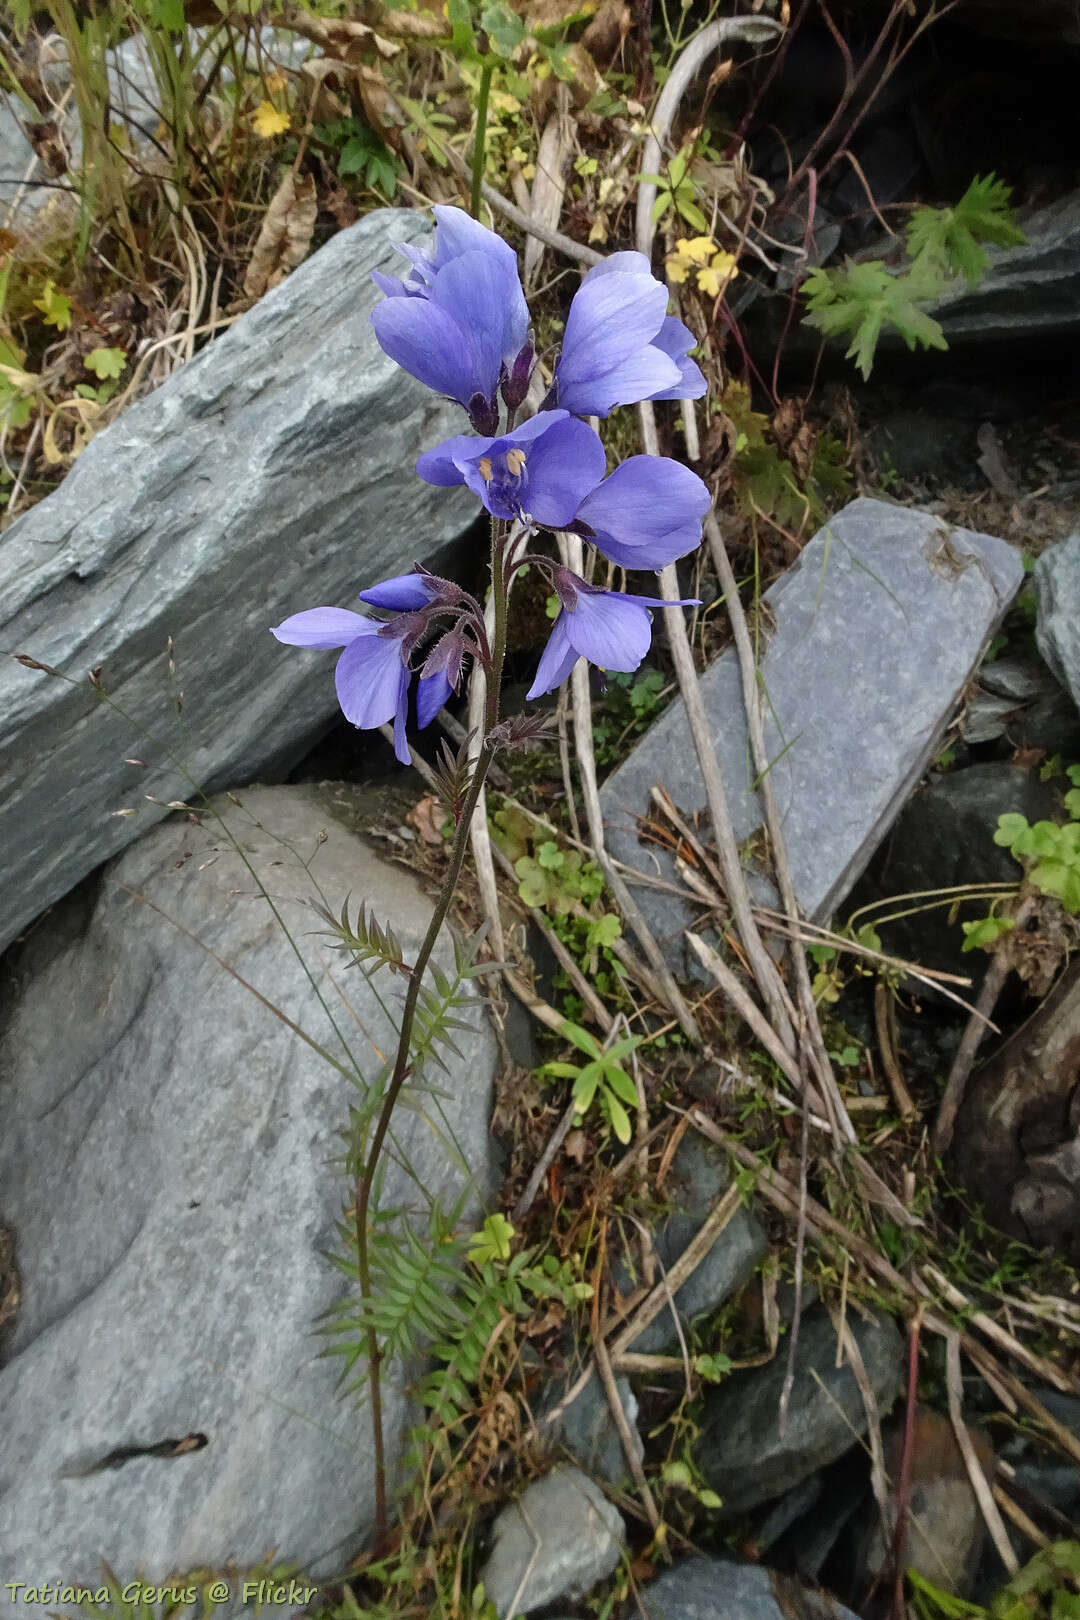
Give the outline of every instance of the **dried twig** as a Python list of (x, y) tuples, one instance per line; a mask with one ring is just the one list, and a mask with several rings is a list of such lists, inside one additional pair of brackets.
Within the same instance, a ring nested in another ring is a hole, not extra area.
[[(934, 1151), (940, 1155), (946, 1153), (951, 1143), (956, 1119), (976, 1057), (989, 1020), (1010, 970), (1010, 960), (1006, 938), (995, 951), (973, 1014), (965, 1030), (948, 1076), (932, 1137)], [(1030, 894), (1021, 898), (1014, 920), (1013, 933), (1025, 926), (1035, 907), (1036, 897)]]
[(954, 1329), (946, 1332), (946, 1383), (950, 1418), (955, 1438), (963, 1459), (973, 1491), (996, 1549), (1011, 1578), (1019, 1572), (1020, 1564), (1004, 1526), (989, 1483), (984, 1473), (962, 1415), (963, 1398), (959, 1335)]

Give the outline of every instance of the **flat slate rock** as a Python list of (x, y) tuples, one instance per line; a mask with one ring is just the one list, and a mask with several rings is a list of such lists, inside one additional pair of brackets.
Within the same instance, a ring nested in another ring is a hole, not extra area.
[[(130, 408), (91, 442), (56, 492), (14, 522), (0, 540), (0, 646), (56, 667), (76, 683), (52, 679), (6, 658), (0, 664), (0, 949), (92, 869), (131, 842), (192, 789), (166, 757), (181, 757), (191, 777), (210, 790), (279, 775), (308, 749), (336, 712), (332, 654), (308, 654), (276, 643), (268, 628), (302, 607), (353, 604), (358, 590), (419, 560), (435, 565), (478, 510), (464, 491), (432, 489), (412, 470), (419, 453), (463, 426), (461, 414), (404, 374), (376, 345), (369, 317), (378, 296), (369, 272), (403, 265), (393, 243), (420, 240), (429, 227), (418, 212), (380, 209), (334, 238), (145, 400)], [(86, 678), (94, 667), (123, 714), (99, 703)], [(176, 691), (183, 692), (183, 725), (176, 720)], [(176, 676), (167, 668), (172, 637)]]
[[(322, 1357), (316, 1322), (348, 1286), (325, 1252), (337, 1249), (336, 1224), (352, 1195), (338, 1160), (355, 1086), (223, 970), (186, 928), (317, 1040), (343, 1053), (305, 972), (240, 858), (209, 816), (200, 825), (178, 818), (155, 828), (61, 906), (9, 960), (0, 1009), (0, 1218), (14, 1228), (23, 1299), (0, 1378), (0, 1534), (8, 1577), (99, 1585), (103, 1557), (121, 1580), (159, 1580), (231, 1561), (244, 1571), (275, 1555), (328, 1575), (362, 1542), (374, 1515), (369, 1411), (340, 1391), (338, 1362)], [(413, 955), (430, 919), (430, 903), (408, 873), (387, 864), (333, 815), (317, 789), (275, 786), (216, 801), (302, 949), (318, 987), (370, 1080), (395, 1039), (385, 1007), (396, 1005), (395, 982), (384, 973), (372, 983), (329, 950), (318, 919), (300, 899), (319, 884), (331, 904), (360, 893)], [(498, 1052), (477, 1002), (436, 1080), (441, 1096), (396, 1117), (393, 1139), (418, 1178), (391, 1164), (382, 1198), (425, 1219), (421, 1188), (450, 1206), (463, 1183), (446, 1143), (456, 1140), (478, 1180), (465, 1220), (476, 1220), (495, 1175), (487, 1118)], [(389, 1459), (400, 1457), (406, 1414), (404, 1370), (391, 1365), (384, 1388)], [(206, 1446), (174, 1458), (122, 1452), (205, 1434)], [(436, 959), (452, 966), (449, 938), (442, 939)]]
[(641, 1609), (647, 1620), (857, 1620), (856, 1615), (825, 1594), (804, 1590), (794, 1582), (758, 1566), (738, 1564), (724, 1560), (700, 1557), (676, 1565), (648, 1584), (641, 1593)]
[[(767, 1367), (739, 1373), (707, 1394), (694, 1456), (710, 1486), (721, 1496), (725, 1513), (734, 1517), (776, 1498), (843, 1455), (867, 1429), (867, 1419), (855, 1376), (847, 1362), (836, 1368), (836, 1329), (824, 1307), (814, 1307), (802, 1317), (795, 1359), (795, 1375), (784, 1433), (779, 1433), (778, 1404), (788, 1366), (784, 1345)], [(848, 1324), (856, 1341), (881, 1415), (886, 1416), (901, 1390), (902, 1340), (892, 1320), (875, 1314), (869, 1321), (849, 1312)]]
[[(929, 763), (979, 654), (1024, 577), (1020, 554), (1002, 539), (947, 527), (929, 514), (861, 497), (837, 514), (805, 547), (798, 561), (765, 595), (765, 646), (760, 666), (766, 695), (766, 746), (796, 892), (807, 916), (824, 920), (846, 894)], [(685, 815), (704, 809), (706, 793), (681, 699), (662, 716), (603, 787), (601, 798), (611, 854), (648, 875), (678, 881), (672, 860), (652, 842), (638, 842), (638, 819), (650, 816), (650, 789), (661, 782)], [(762, 821), (750, 760), (736, 652), (731, 647), (703, 673), (700, 684), (737, 836), (746, 841)], [(639, 906), (680, 967), (685, 959), (680, 935), (696, 913), (676, 897), (643, 886), (635, 891)], [(764, 899), (772, 892), (762, 879), (757, 889)]]
[(1046, 663), (1080, 709), (1080, 530), (1043, 552), (1036, 562), (1033, 574), (1037, 594), (1038, 610), (1036, 637), (1039, 650)]
[(527, 1487), (518, 1500), (501, 1511), (492, 1528), (492, 1550), (481, 1575), (487, 1598), (494, 1604), (500, 1620), (531, 1612), (563, 1596), (578, 1596), (615, 1569), (626, 1537), (622, 1517), (594, 1483), (575, 1467), (559, 1467)]

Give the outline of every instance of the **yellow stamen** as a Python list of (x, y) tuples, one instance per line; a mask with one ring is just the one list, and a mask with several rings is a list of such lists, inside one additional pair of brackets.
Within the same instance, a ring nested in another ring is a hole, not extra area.
[(481, 457), (478, 463), (479, 470), (482, 477), (485, 482), (490, 482), (493, 475), (493, 469), (491, 460), (486, 457)]
[(514, 448), (506, 453), (506, 463), (511, 474), (515, 477), (519, 476), (526, 461), (525, 453), (519, 448)]

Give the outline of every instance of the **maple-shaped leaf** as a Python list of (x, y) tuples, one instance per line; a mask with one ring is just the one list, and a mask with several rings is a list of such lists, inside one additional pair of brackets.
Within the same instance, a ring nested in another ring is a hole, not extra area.
[(69, 298), (55, 288), (53, 281), (49, 279), (45, 284), (41, 298), (34, 300), (34, 307), (41, 311), (45, 324), (53, 326), (58, 330), (66, 330), (71, 324), (71, 308)]
[(973, 286), (979, 282), (988, 264), (988, 256), (980, 244), (985, 242), (1004, 247), (1020, 245), (1027, 241), (1024, 233), (1016, 226), (1010, 204), (1011, 188), (992, 174), (974, 179), (955, 207), (942, 209), (923, 207), (916, 210), (908, 224), (907, 247), (913, 262), (913, 272), (926, 271), (939, 274), (960, 274)]
[(948, 347), (939, 323), (919, 307), (939, 291), (940, 282), (929, 274), (916, 275), (913, 270), (903, 275), (892, 275), (881, 260), (847, 265), (843, 271), (816, 269), (805, 280), (802, 290), (811, 311), (803, 320), (830, 338), (851, 332), (852, 340), (845, 357), (853, 359), (863, 378), (868, 380), (880, 335), (887, 326), (897, 331), (912, 351), (917, 347), (944, 349)]
[(123, 349), (103, 347), (94, 349), (85, 356), (84, 365), (101, 380), (119, 377), (125, 368), (126, 356)]
[(257, 135), (269, 139), (289, 129), (290, 119), (288, 114), (278, 110), (269, 100), (262, 100), (252, 117), (252, 123)]

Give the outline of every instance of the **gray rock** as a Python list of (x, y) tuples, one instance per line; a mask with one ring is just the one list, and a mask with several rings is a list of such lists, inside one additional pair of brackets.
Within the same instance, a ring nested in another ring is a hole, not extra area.
[[(29, 654), (72, 677), (72, 686), (6, 659), (0, 666), (0, 875), (7, 892), (0, 947), (103, 860), (124, 847), (192, 790), (174, 762), (209, 789), (272, 776), (304, 752), (336, 712), (332, 656), (281, 647), (267, 627), (305, 606), (349, 603), (366, 584), (438, 555), (468, 524), (476, 503), (458, 491), (434, 490), (412, 473), (418, 453), (461, 425), (460, 416), (401, 372), (376, 346), (368, 319), (377, 295), (368, 272), (401, 264), (393, 242), (420, 239), (427, 227), (417, 213), (379, 210), (337, 236), (192, 361), (93, 440), (56, 492), (11, 525), (0, 544), (3, 648)], [(120, 710), (100, 705), (85, 677), (96, 666)], [(184, 694), (183, 725), (178, 724), (168, 668), (169, 637), (174, 646), (175, 686)]]
[[(860, 497), (834, 517), (804, 549), (797, 564), (765, 594), (770, 623), (776, 622), (760, 665), (767, 695), (766, 742), (795, 888), (803, 908), (811, 918), (826, 918), (849, 890), (933, 755), (969, 674), (1023, 576), (1019, 553), (998, 538), (947, 528), (931, 515)], [(612, 854), (644, 872), (678, 880), (670, 859), (638, 843), (636, 818), (650, 812), (650, 789), (660, 780), (685, 814), (702, 808), (706, 798), (682, 701), (671, 706), (603, 787), (601, 798)], [(703, 696), (738, 838), (746, 840), (762, 822), (749, 764), (741, 685), (734, 649), (727, 650), (700, 677)], [(642, 887), (636, 897), (657, 935), (682, 963), (681, 933), (694, 914), (675, 897)]]
[[(629, 1465), (606, 1395), (598, 1379), (593, 1378), (582, 1391), (545, 1430), (552, 1440), (563, 1445), (590, 1476), (602, 1478), (615, 1487), (624, 1484), (630, 1477)], [(635, 1449), (639, 1462), (644, 1456), (644, 1446), (635, 1428), (639, 1407), (628, 1380), (619, 1375), (614, 1382), (621, 1406), (635, 1441)], [(552, 1386), (546, 1398), (537, 1403), (537, 1415), (540, 1419), (563, 1399), (570, 1385), (563, 1383)]]
[[(217, 801), (311, 966), (311, 984), (250, 875), (211, 817), (156, 827), (48, 919), (18, 953), (5, 986), (0, 1068), (0, 1213), (15, 1229), (24, 1298), (0, 1381), (0, 1521), (10, 1570), (46, 1570), (65, 1580), (92, 1581), (104, 1556), (123, 1579), (263, 1560), (270, 1548), (322, 1574), (338, 1569), (370, 1525), (374, 1506), (369, 1413), (340, 1392), (337, 1362), (321, 1357), (315, 1319), (342, 1297), (346, 1282), (325, 1257), (349, 1191), (337, 1159), (356, 1084), (309, 1047), (207, 954), (211, 949), (312, 1036), (340, 1054), (329, 1013), (350, 1038), (369, 1081), (394, 1038), (385, 1006), (396, 1003), (394, 983), (349, 971), (318, 936), (319, 921), (299, 898), (319, 884), (331, 903), (360, 893), (414, 954), (431, 907), (410, 876), (386, 864), (331, 815), (314, 788), (251, 788), (239, 804)], [(439, 1095), (396, 1117), (394, 1139), (417, 1179), (391, 1163), (381, 1197), (423, 1221), (425, 1193), (451, 1203), (463, 1181), (447, 1143), (458, 1142), (477, 1178), (468, 1221), (492, 1180), (488, 1113), (496, 1047), (477, 1003), (455, 1036), (462, 1055), (438, 1073)], [(135, 1457), (120, 1466), (85, 1472), (117, 1450), (196, 1433), (209, 1437), (205, 1448), (177, 1458)], [(389, 1458), (398, 1458), (408, 1410), (403, 1368), (391, 1367), (385, 1389)]]
[(794, 1583), (759, 1566), (741, 1565), (719, 1559), (698, 1557), (676, 1565), (645, 1586), (640, 1598), (645, 1620), (857, 1620), (851, 1612), (825, 1594), (805, 1591)]
[[(778, 1405), (787, 1365), (785, 1345), (766, 1367), (741, 1373), (707, 1394), (696, 1452), (696, 1459), (711, 1487), (721, 1495), (726, 1514), (736, 1516), (778, 1496), (846, 1452), (867, 1427), (863, 1403), (849, 1364), (836, 1368), (836, 1330), (826, 1310), (817, 1307), (803, 1316), (795, 1360), (795, 1379), (783, 1436), (778, 1431)], [(902, 1342), (891, 1320), (875, 1316), (869, 1323), (851, 1313), (847, 1322), (856, 1338), (880, 1412), (885, 1416), (900, 1392)]]
[(1075, 191), (1020, 221), (1028, 241), (1011, 249), (988, 249), (989, 267), (978, 285), (972, 288), (960, 278), (930, 309), (951, 346), (961, 342), (1061, 335), (1080, 331), (1080, 191)]
[(1062, 686), (1069, 692), (1075, 704), (1080, 708), (1080, 530), (1046, 550), (1037, 560), (1033, 574), (1038, 603), (1036, 638), (1041, 655)]
[(495, 1604), (500, 1620), (531, 1611), (564, 1596), (576, 1597), (610, 1573), (618, 1563), (625, 1537), (625, 1526), (619, 1513), (588, 1478), (575, 1468), (565, 1467), (553, 1471), (528, 1487), (517, 1501), (499, 1513), (492, 1530), (493, 1546), (481, 1576), (487, 1598)]
[[(679, 1145), (663, 1193), (673, 1203), (671, 1213), (653, 1227), (651, 1234), (659, 1263), (668, 1272), (701, 1228), (714, 1205), (730, 1185), (732, 1174), (729, 1160), (694, 1133), (687, 1134)], [(751, 1209), (742, 1204), (706, 1256), (674, 1296), (683, 1323), (707, 1311), (715, 1310), (749, 1278), (767, 1250), (767, 1236)], [(643, 1330), (628, 1348), (639, 1354), (658, 1354), (678, 1341), (670, 1311), (665, 1311)], [(621, 1259), (615, 1268), (616, 1283), (626, 1293), (634, 1282)]]

